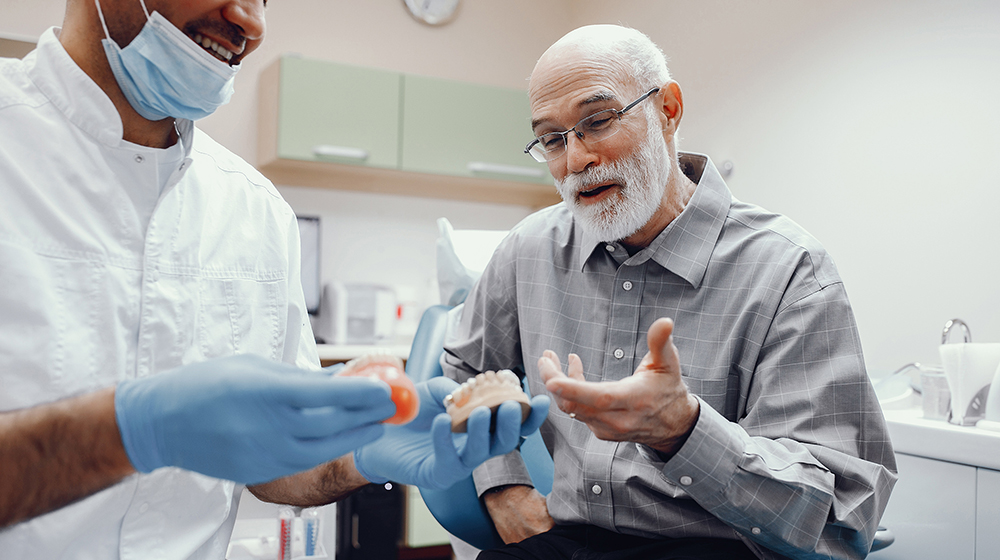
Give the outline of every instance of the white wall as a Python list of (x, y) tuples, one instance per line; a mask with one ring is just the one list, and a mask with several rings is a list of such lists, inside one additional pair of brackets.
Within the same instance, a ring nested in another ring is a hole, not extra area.
[[(855, 307), (868, 361), (873, 372), (886, 372), (910, 361), (938, 362), (936, 348), (944, 321), (958, 316), (970, 323), (976, 341), (1000, 341), (997, 241), (998, 172), (992, 164), (1000, 146), (1000, 108), (991, 100), (1000, 89), (1000, 5), (990, 1), (868, 0), (805, 3), (800, 0), (757, 0), (753, 2), (642, 0), (463, 1), (459, 18), (441, 29), (421, 25), (406, 15), (401, 1), (274, 0), (268, 7), (268, 39), (239, 73), (235, 101), (199, 125), (250, 162), (256, 160), (256, 73), (283, 52), (297, 52), (318, 58), (509, 87), (522, 87), (538, 55), (561, 34), (582, 23), (621, 22), (646, 31), (671, 56), (671, 68), (686, 93), (681, 147), (736, 164), (729, 184), (737, 197), (789, 215), (818, 237), (835, 257)], [(278, 186), (297, 211), (324, 215), (327, 278), (393, 282), (395, 277), (422, 282), (433, 275), (434, 218), (444, 215), (459, 227), (507, 228), (528, 212), (527, 208), (362, 194)], [(0, 34), (35, 36), (62, 18), (62, 0), (3, 0)], [(388, 269), (389, 279), (374, 278)]]
[(996, 165), (1000, 148), (1000, 106), (994, 101), (1000, 88), (1000, 3), (983, 1), (938, 1), (841, 0), (833, 3), (790, 0), (723, 1), (577, 0), (577, 23), (623, 22), (646, 32), (671, 56), (671, 69), (686, 95), (681, 148), (710, 154), (716, 162), (731, 160), (735, 166), (729, 185), (737, 197), (788, 215), (820, 239), (835, 258), (853, 303), (871, 373), (884, 373), (912, 361), (939, 363), (937, 347), (944, 322), (958, 316), (969, 322), (975, 341), (1000, 341), (1000, 260), (996, 246), (1000, 239), (1000, 170)]

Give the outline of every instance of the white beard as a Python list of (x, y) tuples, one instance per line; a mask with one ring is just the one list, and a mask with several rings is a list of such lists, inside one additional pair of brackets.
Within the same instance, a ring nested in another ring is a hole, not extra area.
[[(649, 222), (661, 205), (671, 171), (667, 146), (654, 114), (647, 113), (647, 130), (645, 139), (633, 153), (601, 166), (588, 168), (582, 172), (569, 175), (561, 181), (556, 181), (557, 190), (583, 228), (603, 242), (619, 241), (632, 235)], [(619, 192), (598, 203), (585, 204), (580, 201), (579, 193), (610, 181), (621, 186)]]

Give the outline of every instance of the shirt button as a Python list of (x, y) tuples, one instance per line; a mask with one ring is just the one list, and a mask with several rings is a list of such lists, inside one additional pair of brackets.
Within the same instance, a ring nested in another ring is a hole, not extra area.
[(761, 533), (761, 529), (758, 527), (754, 527), (751, 529), (751, 533), (755, 535), (759, 535)]
[(623, 286), (624, 290), (629, 291), (631, 290), (633, 286), (632, 282), (628, 281), (624, 281)]
[(599, 495), (602, 493), (602, 489), (600, 485), (596, 484), (594, 484), (591, 489), (592, 491), (595, 495)]
[(140, 513), (144, 513), (148, 511), (149, 507), (148, 503), (144, 503), (140, 505), (139, 510)]
[(688, 486), (692, 484), (693, 480), (690, 476), (684, 475), (685, 476), (681, 476), (679, 480), (680, 484), (684, 486)]
[(153, 283), (157, 282), (159, 279), (159, 275), (158, 270), (154, 269), (149, 272), (149, 281)]
[(186, 165), (186, 163), (182, 163), (179, 167), (179, 171), (183, 171)]
[(615, 251), (615, 247), (616, 246), (609, 244), (605, 247), (608, 252), (613, 252)]
[(613, 354), (616, 359), (622, 359), (624, 356), (624, 351), (620, 348), (616, 349), (615, 350)]
[(140, 154), (136, 154), (134, 158), (134, 161), (137, 163), (143, 163), (144, 159), (144, 157)]

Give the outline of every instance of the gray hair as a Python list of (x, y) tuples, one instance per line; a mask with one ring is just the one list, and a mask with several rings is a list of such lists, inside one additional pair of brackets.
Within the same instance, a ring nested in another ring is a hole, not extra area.
[(665, 54), (646, 34), (631, 28), (623, 28), (623, 36), (609, 52), (611, 56), (619, 57), (618, 63), (631, 68), (631, 74), (641, 91), (636, 91), (637, 95), (643, 93), (650, 88), (661, 86), (671, 79)]

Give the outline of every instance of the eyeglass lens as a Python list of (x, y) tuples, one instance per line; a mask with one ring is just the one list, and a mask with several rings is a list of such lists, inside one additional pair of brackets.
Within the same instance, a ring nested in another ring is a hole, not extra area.
[[(533, 145), (529, 151), (538, 161), (550, 161), (559, 157), (565, 152), (568, 140), (567, 135), (574, 132), (578, 138), (584, 142), (593, 143), (599, 142), (614, 135), (620, 129), (618, 125), (620, 118), (617, 110), (609, 109), (591, 115), (578, 122), (570, 131), (549, 133), (537, 138), (538, 142)], [(540, 155), (545, 159), (539, 159)]]
[(580, 140), (589, 143), (596, 143), (615, 135), (620, 129), (620, 119), (627, 111), (659, 90), (659, 88), (654, 88), (621, 110), (609, 109), (603, 110), (584, 118), (568, 131), (548, 133), (538, 137), (527, 146), (525, 152), (531, 155), (537, 162), (545, 162), (554, 160), (562, 156), (565, 152), (568, 141), (567, 135), (574, 132)]

